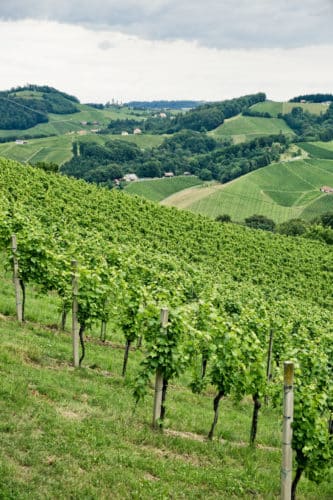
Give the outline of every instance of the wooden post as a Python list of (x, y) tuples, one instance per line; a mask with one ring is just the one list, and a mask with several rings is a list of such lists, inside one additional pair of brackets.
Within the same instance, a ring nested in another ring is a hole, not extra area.
[[(158, 369), (156, 370), (155, 389), (154, 397), (153, 416), (153, 420), (152, 425), (155, 430), (158, 426), (158, 421), (161, 416), (162, 395), (163, 387), (163, 373)], [(160, 319), (162, 330), (163, 328), (165, 335), (167, 332), (166, 330), (168, 322), (168, 308), (162, 308), (161, 313)]]
[(17, 244), (16, 235), (12, 235), (11, 239), (11, 243), (13, 256), (13, 281), (15, 289), (16, 309), (16, 316), (18, 321), (21, 322), (23, 321), (23, 306), (22, 301), (20, 284), (19, 275), (19, 267), (18, 260), (16, 255), (17, 249)]
[(294, 365), (292, 362), (288, 361), (284, 363), (284, 391), (283, 414), (283, 425), (282, 448), (282, 459), (281, 482), (281, 500), (291, 500), (292, 474), (292, 433), (293, 411), (293, 389)]
[(106, 321), (103, 320), (101, 323), (101, 327), (100, 340), (104, 342), (106, 339)]
[(72, 303), (72, 335), (73, 357), (73, 361), (74, 367), (79, 367), (79, 334), (78, 311), (78, 302), (77, 298), (78, 292), (78, 286), (77, 265), (77, 261), (73, 259), (72, 264), (72, 296), (73, 294)]
[[(273, 329), (270, 330), (270, 335), (269, 342), (267, 359), (266, 374), (266, 378), (267, 384), (269, 384), (271, 377), (271, 366), (272, 362), (273, 342)], [(268, 397), (266, 394), (265, 399), (265, 403), (267, 406), (268, 402)]]

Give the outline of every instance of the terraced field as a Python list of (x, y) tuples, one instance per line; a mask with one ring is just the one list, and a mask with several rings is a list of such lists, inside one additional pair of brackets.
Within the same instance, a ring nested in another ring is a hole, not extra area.
[(204, 192), (198, 187), (186, 192), (178, 193), (177, 197), (167, 199), (162, 203), (182, 208), (186, 208), (194, 212), (206, 215), (214, 218), (221, 214), (227, 213), (236, 221), (242, 221), (247, 217), (254, 214), (260, 214), (268, 216), (277, 222), (282, 222), (291, 218), (300, 217), (310, 219), (321, 213), (333, 209), (333, 196), (321, 193), (319, 188), (323, 185), (333, 186), (333, 160), (308, 159), (277, 163), (250, 173), (223, 186), (217, 186), (209, 192)]
[(282, 119), (274, 118), (268, 118), (256, 117), (239, 115), (226, 121), (210, 133), (214, 136), (221, 137), (232, 137), (235, 143), (238, 143), (253, 139), (260, 136), (282, 133), (288, 135), (294, 135), (293, 132)]

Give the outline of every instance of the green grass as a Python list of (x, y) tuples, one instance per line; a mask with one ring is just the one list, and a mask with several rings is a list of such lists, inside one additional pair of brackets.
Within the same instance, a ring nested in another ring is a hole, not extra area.
[(333, 209), (333, 196), (322, 194), (319, 189), (323, 185), (333, 186), (333, 161), (327, 160), (312, 159), (310, 160), (299, 160), (274, 164), (241, 177), (199, 199), (195, 199), (197, 190), (193, 190), (193, 197), (195, 201), (191, 204), (191, 197), (192, 193), (188, 193), (188, 200), (186, 208), (194, 212), (206, 215), (214, 218), (221, 214), (227, 213), (236, 221), (242, 221), (247, 217), (254, 214), (261, 214), (271, 218), (276, 222), (281, 222), (293, 218), (302, 217), (309, 219), (326, 211)]
[[(83, 368), (74, 370), (71, 366), (71, 339), (68, 332), (62, 333), (53, 328), (58, 319), (58, 303), (55, 296), (40, 297), (33, 287), (28, 287), (27, 321), (22, 327), (9, 316), (0, 315), (0, 370), (1, 374), (0, 399), (0, 497), (8, 499), (81, 498), (148, 498), (214, 498), (218, 499), (241, 498), (279, 498), (281, 457), (280, 448), (281, 411), (264, 406), (260, 414), (257, 448), (247, 446), (252, 407), (249, 399), (237, 404), (229, 399), (222, 400), (216, 438), (212, 443), (204, 440), (212, 420), (212, 400), (215, 392), (209, 387), (203, 395), (193, 395), (187, 387), (187, 375), (170, 385), (166, 426), (176, 434), (153, 432), (150, 426), (152, 407), (152, 388), (144, 402), (135, 407), (131, 393), (131, 385), (141, 358), (139, 350), (131, 351), (127, 376), (124, 380), (120, 375), (123, 352), (121, 335), (109, 328), (108, 337), (113, 344), (100, 345), (97, 341), (87, 343)], [(332, 476), (318, 486), (302, 477), (299, 487), (299, 499), (328, 499), (332, 497)], [(0, 313), (14, 314), (14, 295), (11, 280), (6, 276), (0, 282)], [(93, 330), (89, 336), (97, 336)], [(194, 436), (180, 433), (191, 432)]]
[(304, 150), (309, 153), (312, 157), (316, 158), (327, 159), (333, 159), (333, 141), (327, 142), (323, 142), (317, 141), (319, 142), (306, 143), (308, 142), (299, 143), (299, 146)]
[(273, 117), (277, 117), (279, 113), (282, 113), (283, 106), (283, 102), (268, 101), (264, 101), (266, 102), (260, 102), (253, 105), (250, 109), (254, 111), (263, 112), (267, 112)]
[(144, 197), (153, 201), (160, 201), (175, 193), (195, 186), (202, 185), (203, 181), (194, 176), (179, 176), (171, 178), (166, 178), (149, 180), (130, 183), (126, 188), (126, 192)]
[(293, 135), (293, 132), (282, 119), (274, 118), (266, 118), (238, 115), (237, 117), (227, 120), (213, 131), (212, 130), (212, 135), (229, 137), (232, 136), (235, 142), (240, 142), (246, 140), (250, 140), (260, 136), (274, 134), (278, 134), (281, 132), (287, 135)]

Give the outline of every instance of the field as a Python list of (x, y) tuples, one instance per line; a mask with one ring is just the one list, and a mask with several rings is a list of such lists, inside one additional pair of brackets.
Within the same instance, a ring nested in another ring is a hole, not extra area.
[(166, 136), (156, 135), (130, 135), (126, 136), (112, 135), (100, 135), (91, 133), (86, 135), (68, 134), (60, 135), (39, 139), (31, 139), (27, 141), (27, 144), (19, 145), (14, 142), (4, 143), (0, 144), (0, 156), (25, 163), (35, 163), (39, 161), (54, 162), (60, 165), (69, 160), (72, 156), (72, 145), (73, 141), (88, 142), (96, 142), (100, 144), (105, 144), (105, 142), (112, 140), (121, 140), (133, 142), (137, 144), (141, 149), (149, 148), (160, 145)]
[(194, 212), (214, 217), (227, 212), (236, 221), (242, 221), (247, 217), (254, 214), (261, 214), (271, 218), (276, 222), (282, 222), (291, 218), (303, 217), (307, 219), (311, 219), (320, 213), (333, 209), (333, 196), (322, 194), (319, 189), (323, 185), (333, 186), (333, 161), (327, 160), (298, 160), (274, 164), (246, 175), (223, 186), (218, 184), (212, 191), (205, 193), (199, 187), (185, 193), (178, 193), (178, 199), (174, 197), (164, 201), (164, 203), (189, 209)]
[(317, 141), (319, 142), (305, 143), (307, 142), (299, 143), (299, 146), (313, 157), (315, 158), (328, 159), (333, 159), (333, 141), (329, 142), (323, 142)]
[(286, 114), (291, 112), (294, 107), (300, 107), (304, 110), (309, 112), (313, 114), (319, 115), (325, 112), (328, 108), (328, 104), (316, 103), (296, 103), (284, 102), (266, 101), (255, 104), (251, 108), (252, 110), (260, 112), (267, 112), (271, 114), (271, 116), (276, 117), (279, 113)]
[[(14, 136), (18, 138), (28, 134), (33, 136), (38, 134), (53, 135), (51, 134), (60, 135), (85, 129), (88, 133), (92, 129), (106, 127), (111, 120), (128, 118), (140, 120), (145, 118), (145, 113), (131, 110), (124, 107), (119, 108), (115, 107), (99, 110), (83, 104), (78, 104), (79, 112), (71, 114), (49, 114), (49, 122), (40, 124), (28, 129), (22, 130), (0, 130), (0, 137), (10, 137)], [(80, 122), (94, 122), (96, 120), (97, 124), (84, 125)]]
[(293, 132), (282, 119), (274, 118), (265, 118), (239, 115), (226, 121), (210, 133), (214, 136), (221, 137), (228, 137), (232, 136), (235, 143), (237, 143), (253, 139), (260, 136), (274, 134), (278, 134), (281, 132), (287, 135), (293, 135)]
[(138, 195), (153, 201), (160, 201), (177, 192), (196, 186), (200, 185), (204, 182), (194, 176), (179, 176), (172, 178), (167, 178), (148, 180), (130, 183), (125, 189), (129, 194)]

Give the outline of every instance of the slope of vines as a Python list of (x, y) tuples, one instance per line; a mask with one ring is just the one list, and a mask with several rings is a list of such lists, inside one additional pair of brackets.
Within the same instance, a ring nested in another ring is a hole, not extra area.
[[(265, 396), (277, 403), (281, 397), (280, 385), (283, 360), (295, 360), (297, 371), (297, 382), (294, 448), (296, 452), (298, 478), (303, 472), (316, 481), (322, 479), (332, 459), (331, 430), (330, 420), (333, 408), (331, 327), (333, 255), (330, 248), (320, 243), (285, 237), (226, 224), (220, 224), (192, 214), (156, 205), (145, 200), (44, 172), (6, 160), (0, 160), (0, 244), (9, 264), (11, 259), (10, 238), (13, 233), (17, 236), (21, 283), (37, 283), (44, 292), (55, 291), (61, 299), (64, 311), (69, 309), (72, 297), (71, 282), (71, 260), (78, 260), (79, 294), (79, 319), (81, 335), (91, 323), (113, 319), (124, 332), (127, 347), (140, 336), (144, 338), (145, 356), (136, 378), (135, 395), (137, 401), (144, 396), (153, 373), (158, 369), (163, 375), (165, 396), (170, 380), (186, 370), (193, 372), (191, 388), (199, 393), (208, 382), (216, 388), (217, 394), (214, 400), (215, 424), (220, 398), (232, 395), (238, 398), (251, 395), (255, 406), (250, 440), (255, 437), (260, 400)], [(163, 305), (170, 309), (167, 332), (161, 331), (158, 312)], [(266, 357), (270, 337), (274, 337), (272, 368), (268, 377)], [(209, 435), (213, 435), (214, 423)]]

